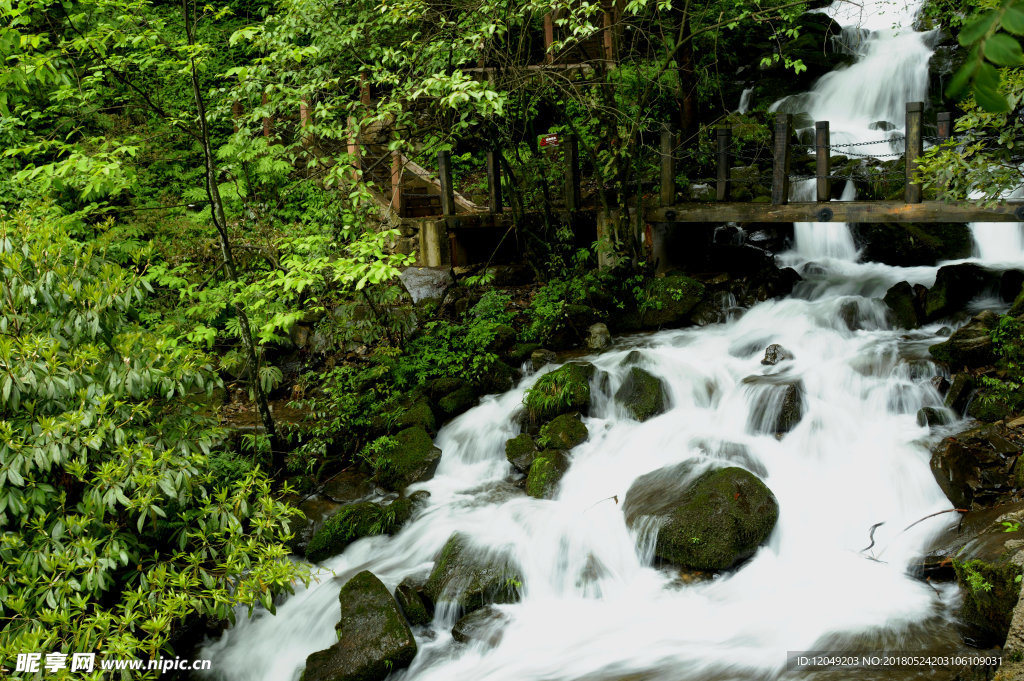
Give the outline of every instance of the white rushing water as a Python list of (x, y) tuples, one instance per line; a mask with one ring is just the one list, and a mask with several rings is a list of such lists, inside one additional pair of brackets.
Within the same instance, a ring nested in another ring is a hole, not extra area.
[[(513, 487), (503, 443), (518, 432), (517, 413), (534, 375), (506, 394), (491, 397), (445, 426), (436, 439), (444, 454), (435, 478), (412, 488), (430, 491), (429, 502), (397, 536), (362, 539), (323, 565), (323, 579), (279, 605), (276, 617), (260, 611), (205, 647), (200, 656), (217, 660), (217, 677), (232, 681), (283, 681), (299, 679), (307, 655), (334, 643), (340, 585), (359, 570), (370, 569), (391, 588), (407, 576), (424, 577), (453, 531), (465, 534), (477, 549), (508, 555), (522, 574), (522, 602), (498, 607), (506, 617), (498, 643), (455, 643), (450, 633), (454, 615), (441, 611), (430, 626), (415, 628), (419, 651), (410, 668), (392, 675), (410, 681), (594, 681), (634, 679), (756, 679), (785, 677), (786, 651), (841, 648), (865, 637), (912, 652), (923, 623), (940, 630), (949, 617), (948, 595), (906, 574), (908, 564), (951, 519), (941, 515), (902, 530), (924, 516), (951, 507), (929, 472), (928, 430), (915, 421), (918, 408), (942, 404), (929, 379), (940, 371), (925, 359), (939, 325), (909, 333), (888, 328), (881, 296), (897, 281), (933, 284), (937, 267), (899, 268), (860, 262), (848, 228), (838, 223), (796, 224), (794, 249), (779, 260), (802, 270), (806, 279), (791, 298), (761, 303), (728, 323), (619, 340), (616, 349), (588, 359), (598, 367), (587, 441), (570, 452), (571, 464), (552, 501), (529, 498)], [(671, 569), (654, 567), (650, 536), (626, 527), (621, 505), (631, 484), (641, 475), (685, 461), (746, 467), (766, 482), (779, 501), (779, 520), (768, 542), (742, 568), (705, 582), (684, 584)], [(889, 135), (870, 126), (884, 120), (901, 127), (905, 101), (925, 99), (929, 50), (926, 37), (908, 29), (919, 4), (872, 0), (856, 6), (838, 2), (826, 11), (845, 26), (866, 28), (856, 64), (827, 76), (801, 101), (815, 120), (831, 120), (833, 142), (860, 142)], [(626, 374), (625, 355), (638, 351), (641, 364), (664, 381), (670, 407), (666, 413), (641, 423), (629, 419), (611, 397)], [(797, 427), (781, 438), (759, 429), (771, 387), (744, 382), (743, 378), (777, 373), (804, 383), (804, 414)], [(1021, 229), (974, 227), (979, 259), (1024, 262)], [(759, 363), (768, 344), (781, 343), (795, 358), (772, 368)], [(853, 331), (839, 313), (853, 302), (856, 310)], [(878, 522), (873, 549), (865, 555), (869, 529)]]

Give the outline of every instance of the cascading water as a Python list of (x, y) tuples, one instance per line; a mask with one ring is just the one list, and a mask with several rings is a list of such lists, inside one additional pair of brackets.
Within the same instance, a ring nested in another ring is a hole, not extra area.
[[(925, 358), (939, 325), (908, 333), (889, 329), (880, 296), (897, 281), (932, 284), (937, 267), (897, 268), (857, 262), (857, 251), (844, 224), (797, 224), (795, 248), (779, 260), (802, 271), (806, 279), (790, 299), (762, 303), (724, 324), (623, 339), (615, 350), (588, 359), (598, 368), (586, 442), (571, 451), (571, 463), (552, 501), (529, 498), (513, 486), (503, 443), (518, 432), (517, 412), (534, 375), (506, 394), (491, 397), (444, 427), (435, 441), (444, 454), (434, 479), (413, 487), (431, 492), (428, 503), (397, 536), (362, 539), (323, 565), (321, 580), (280, 604), (276, 617), (260, 611), (206, 646), (201, 655), (217, 661), (216, 677), (233, 681), (279, 681), (299, 678), (307, 655), (334, 643), (340, 583), (368, 568), (391, 588), (407, 576), (424, 577), (452, 532), (465, 534), (475, 550), (504, 554), (522, 576), (522, 601), (501, 607), (500, 636), (463, 645), (452, 640), (453, 612), (440, 608), (431, 625), (413, 629), (420, 649), (410, 668), (391, 676), (412, 681), (523, 681), (806, 678), (785, 668), (787, 651), (858, 648), (948, 652), (959, 643), (948, 618), (950, 593), (909, 577), (906, 566), (950, 519), (942, 515), (903, 529), (930, 514), (950, 507), (929, 470), (928, 431), (914, 418), (918, 408), (942, 405), (929, 380), (939, 370)], [(768, 543), (738, 570), (701, 583), (686, 583), (669, 569), (652, 567), (652, 525), (628, 528), (620, 505), (634, 480), (647, 473), (681, 463), (745, 467), (764, 480), (779, 500), (779, 519)], [(923, 99), (928, 49), (921, 34), (905, 31), (918, 7), (914, 2), (880, 17), (887, 0), (873, 0), (853, 10), (843, 2), (825, 10), (845, 25), (870, 16), (860, 62), (825, 79), (807, 99), (812, 117), (833, 122), (833, 139), (846, 143), (880, 138), (873, 121), (899, 122), (905, 101)], [(627, 372), (626, 354), (664, 381), (669, 411), (642, 423), (630, 419), (612, 397)], [(744, 378), (769, 375), (803, 383), (804, 415), (794, 429), (781, 438), (761, 427), (772, 404), (772, 386)], [(781, 343), (794, 358), (772, 368), (759, 361), (770, 343)], [(1024, 243), (1001, 242), (997, 259), (1024, 261)], [(979, 257), (991, 257), (988, 238), (979, 233)], [(872, 551), (864, 552), (870, 528), (877, 524)]]

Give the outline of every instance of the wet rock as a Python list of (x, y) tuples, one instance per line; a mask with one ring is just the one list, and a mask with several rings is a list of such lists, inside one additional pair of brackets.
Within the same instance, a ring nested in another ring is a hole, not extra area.
[(532, 464), (527, 477), (525, 491), (529, 496), (540, 499), (551, 499), (560, 480), (569, 467), (569, 460), (562, 450), (548, 449), (539, 453)]
[(410, 578), (405, 578), (396, 588), (394, 595), (408, 623), (413, 626), (429, 624), (432, 618), (420, 592), (423, 587)]
[(451, 376), (445, 376), (431, 381), (428, 386), (429, 397), (435, 402), (459, 390), (467, 385), (467, 382), (462, 378)]
[(881, 120), (869, 124), (868, 128), (873, 130), (888, 131), (896, 130), (897, 126), (892, 123), (888, 121)]
[(537, 447), (532, 437), (526, 433), (521, 434), (506, 441), (505, 450), (507, 460), (519, 471), (524, 474), (528, 472), (538, 452)]
[(524, 401), (529, 419), (535, 423), (548, 421), (561, 414), (576, 411), (585, 414), (590, 402), (590, 381), (596, 371), (595, 367), (588, 363), (571, 363), (541, 377), (527, 393)]
[(477, 395), (471, 386), (465, 385), (440, 398), (437, 403), (441, 413), (448, 417), (453, 417), (466, 411), (475, 405), (477, 401)]
[(325, 496), (339, 503), (349, 503), (363, 499), (374, 492), (375, 486), (366, 475), (355, 471), (342, 471), (328, 479), (323, 485), (321, 491)]
[(953, 375), (950, 385), (946, 392), (945, 396), (944, 405), (958, 414), (965, 413), (974, 391), (974, 379), (970, 374), (964, 373), (959, 373)]
[(940, 396), (945, 396), (949, 389), (951, 382), (943, 376), (934, 376), (930, 381), (931, 386), (933, 387)]
[(296, 536), (289, 545), (294, 553), (304, 555), (309, 542), (315, 533), (323, 526), (327, 519), (336, 513), (340, 507), (338, 503), (318, 495), (314, 496), (304, 500), (298, 505), (298, 509), (302, 512), (305, 519), (304, 525), (296, 531)]
[[(857, 245), (863, 252), (863, 259), (898, 266), (934, 265), (941, 261), (968, 257), (971, 253), (973, 242), (969, 228), (965, 224), (939, 223), (922, 226), (907, 224), (877, 223), (851, 225), (851, 232)], [(889, 198), (884, 195), (877, 198)]]
[(592, 325), (588, 328), (585, 344), (588, 350), (595, 352), (599, 352), (604, 350), (611, 346), (612, 342), (611, 335), (606, 324), (600, 322)]
[(884, 296), (883, 301), (889, 308), (893, 324), (896, 328), (913, 329), (920, 327), (922, 312), (919, 308), (914, 290), (908, 282), (902, 281), (889, 288)]
[(651, 329), (679, 325), (685, 322), (690, 311), (704, 298), (704, 285), (685, 275), (668, 275), (664, 277), (650, 279), (644, 286), (644, 291), (638, 299), (644, 301), (644, 306), (627, 309), (618, 321), (623, 330), (632, 331), (643, 329)]
[(393, 671), (408, 667), (418, 650), (410, 629), (397, 604), (382, 582), (369, 571), (363, 571), (351, 579), (342, 587), (339, 597), (341, 607), (340, 640), (329, 648), (312, 654), (306, 660), (304, 681), (381, 681)]
[(441, 458), (441, 450), (435, 446), (429, 434), (419, 425), (398, 432), (394, 437), (397, 443), (389, 455), (389, 464), (377, 474), (380, 482), (391, 489), (401, 490), (413, 483), (430, 479), (436, 470)]
[(557, 357), (556, 353), (548, 349), (540, 348), (532, 352), (530, 356), (531, 364), (535, 372), (547, 364), (552, 364), (557, 362)]
[(519, 373), (516, 369), (504, 362), (500, 361), (496, 361), (491, 365), (490, 369), (487, 373), (479, 382), (479, 387), (482, 393), (487, 394), (508, 392), (512, 388), (519, 377)]
[(412, 502), (405, 498), (400, 498), (388, 505), (369, 502), (359, 502), (342, 506), (335, 514), (330, 517), (312, 537), (306, 548), (306, 558), (312, 562), (320, 562), (340, 553), (351, 543), (360, 538), (382, 534), (392, 534), (400, 530), (409, 519), (412, 512)]
[(1007, 270), (1002, 273), (999, 282), (999, 296), (1005, 302), (1014, 302), (1024, 287), (1024, 271), (1020, 270)]
[(399, 276), (400, 280), (412, 299), (413, 303), (418, 303), (422, 301), (432, 301), (439, 304), (447, 291), (456, 284), (453, 274), (450, 267), (436, 268), (430, 268), (408, 267)]
[(916, 418), (919, 426), (933, 427), (938, 426), (945, 425), (951, 422), (949, 415), (946, 410), (934, 407), (925, 407), (918, 410)]
[(977, 368), (991, 364), (996, 361), (994, 346), (991, 335), (993, 329), (998, 325), (999, 315), (989, 310), (985, 310), (974, 317), (965, 325), (954, 332), (946, 341), (930, 346), (929, 351), (933, 357), (951, 367), (958, 368)]
[(502, 638), (501, 628), (508, 620), (507, 616), (494, 607), (486, 606), (459, 619), (452, 629), (452, 635), (455, 640), (464, 643), (472, 641), (484, 641), (490, 646), (496, 646)]
[(945, 494), (957, 508), (974, 508), (993, 503), (1010, 493), (1014, 486), (1020, 486), (1011, 476), (1020, 453), (1019, 435), (1001, 426), (983, 425), (944, 439), (932, 451), (931, 466), (934, 477)]
[(940, 267), (936, 276), (936, 282), (928, 292), (924, 313), (927, 320), (932, 321), (949, 316), (963, 309), (967, 302), (973, 298), (998, 285), (996, 275), (975, 264), (969, 263)]
[(696, 570), (725, 570), (752, 556), (760, 544), (768, 538), (777, 520), (778, 504), (770, 490), (755, 476), (744, 469), (733, 467), (709, 470), (690, 480), (693, 470), (674, 468), (639, 477), (627, 492), (623, 507), (628, 522), (642, 514), (666, 517), (658, 532), (655, 554), (663, 560)]
[(555, 449), (566, 450), (571, 449), (585, 441), (589, 435), (588, 429), (582, 422), (578, 413), (560, 415), (540, 428), (538, 440), (538, 444), (545, 449)]
[(632, 367), (620, 387), (615, 394), (616, 401), (623, 406), (630, 415), (635, 419), (642, 422), (665, 412), (666, 406), (665, 389), (661, 380), (640, 367)]
[(512, 348), (516, 341), (517, 335), (515, 329), (506, 324), (500, 324), (493, 330), (493, 337), (486, 347), (487, 351), (497, 354), (504, 354)]
[(737, 303), (735, 296), (730, 291), (717, 291), (708, 298), (699, 303), (690, 314), (691, 323), (701, 327), (713, 324), (723, 323), (728, 320), (730, 310), (736, 309)]
[(793, 355), (781, 345), (777, 344), (771, 344), (766, 348), (764, 357), (761, 361), (761, 365), (769, 365), (773, 366), (782, 361), (793, 359)]
[(510, 361), (517, 365), (521, 364), (525, 361), (531, 358), (532, 354), (541, 347), (538, 343), (517, 343), (508, 351), (508, 357)]
[(857, 301), (853, 300), (847, 300), (841, 304), (838, 311), (838, 315), (848, 330), (853, 331), (862, 329), (860, 307)]
[(421, 427), (429, 433), (436, 433), (436, 417), (428, 401), (422, 398), (400, 414), (396, 421), (396, 425), (401, 428), (417, 426)]
[(450, 537), (436, 560), (435, 565), (424, 587), (424, 592), (436, 607), (444, 603), (454, 604), (464, 613), (469, 613), (491, 603), (510, 603), (518, 600), (521, 581), (518, 572), (505, 558), (472, 545), (464, 535), (456, 533)]

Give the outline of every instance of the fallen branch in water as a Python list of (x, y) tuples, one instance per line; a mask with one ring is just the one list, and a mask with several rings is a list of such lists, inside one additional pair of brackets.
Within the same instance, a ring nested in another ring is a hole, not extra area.
[(925, 520), (945, 513), (954, 512), (965, 514), (969, 512), (969, 509), (952, 508), (936, 512), (923, 517), (913, 523), (912, 523), (902, 530), (900, 534), (910, 529)]

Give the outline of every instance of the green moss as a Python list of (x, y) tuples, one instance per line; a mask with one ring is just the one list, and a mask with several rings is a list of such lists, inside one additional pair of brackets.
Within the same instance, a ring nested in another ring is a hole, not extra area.
[(530, 435), (522, 432), (521, 434), (506, 441), (505, 450), (508, 461), (517, 469), (522, 472), (528, 472), (536, 456), (538, 450), (536, 445)]
[(447, 416), (453, 416), (462, 413), (475, 405), (477, 397), (476, 393), (469, 385), (465, 385), (447, 395), (439, 400), (438, 405), (441, 411)]
[(525, 491), (529, 496), (540, 499), (550, 498), (567, 468), (568, 464), (563, 453), (557, 450), (543, 450), (535, 459), (529, 470)]
[(394, 532), (408, 520), (411, 513), (411, 504), (408, 499), (402, 498), (385, 507), (371, 502), (362, 502), (344, 506), (334, 515), (313, 535), (306, 549), (306, 557), (313, 562), (319, 562), (342, 552), (347, 545), (360, 538)]
[(594, 366), (588, 363), (580, 364), (566, 364), (554, 371), (541, 377), (527, 392), (524, 400), (530, 419), (535, 423), (548, 421), (561, 414), (576, 411), (583, 412), (589, 407), (590, 397), (590, 380), (596, 371)]
[(633, 367), (615, 395), (616, 400), (623, 405), (632, 417), (639, 421), (644, 421), (665, 411), (665, 393), (662, 383), (659, 379), (640, 367)]
[(393, 438), (395, 442), (388, 455), (387, 461), (381, 463), (377, 476), (379, 481), (392, 489), (400, 490), (412, 483), (428, 479), (436, 469), (440, 459), (441, 452), (434, 445), (430, 436), (422, 426), (414, 426), (398, 432)]
[(521, 363), (530, 358), (533, 352), (542, 346), (538, 343), (519, 343), (514, 345), (508, 354), (508, 358), (515, 363)]
[(718, 570), (727, 569), (752, 555), (772, 531), (778, 517), (778, 505), (770, 490), (754, 475), (743, 469), (732, 467), (707, 472), (694, 481), (659, 532), (656, 545), (656, 554), (663, 559), (690, 568), (702, 570)]
[(426, 400), (420, 400), (415, 403), (398, 417), (396, 424), (402, 428), (415, 426), (419, 426), (429, 432), (436, 432), (436, 421), (434, 413), (429, 404)]
[(540, 428), (538, 443), (542, 448), (568, 450), (584, 442), (589, 436), (588, 430), (577, 414), (562, 414)]
[(626, 330), (635, 330), (645, 328), (659, 328), (663, 326), (677, 325), (686, 321), (688, 313), (700, 303), (706, 291), (702, 283), (684, 275), (677, 274), (648, 280), (643, 286), (632, 307), (619, 321), (618, 326)]
[(457, 533), (449, 538), (435, 562), (434, 567), (424, 587), (424, 593), (436, 604), (444, 602), (454, 603), (464, 612), (470, 612), (491, 603), (509, 603), (519, 600), (518, 589), (522, 582), (521, 577), (513, 567), (505, 561), (476, 551), (464, 536)]
[(1021, 572), (1021, 568), (1009, 562), (987, 562), (977, 559), (964, 563), (954, 560), (953, 564), (963, 596), (963, 602), (960, 613), (962, 619), (1000, 643), (1004, 641), (1009, 629), (1013, 612), (1020, 594), (1020, 584), (1016, 581)]

